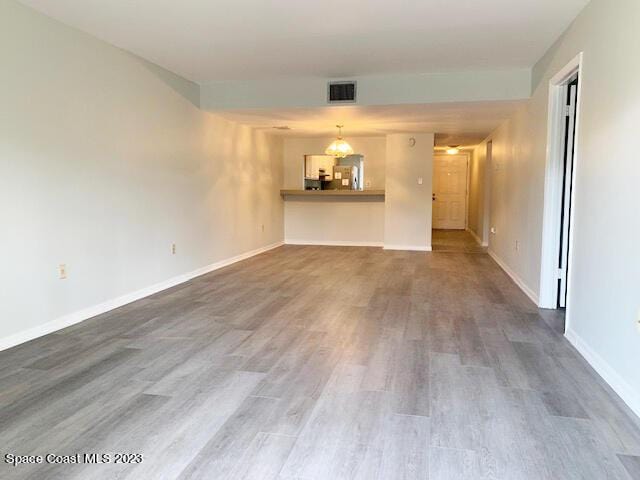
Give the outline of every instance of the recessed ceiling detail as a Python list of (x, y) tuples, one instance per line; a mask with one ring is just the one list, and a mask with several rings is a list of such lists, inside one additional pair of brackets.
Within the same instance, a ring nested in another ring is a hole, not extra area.
[[(291, 137), (335, 137), (336, 132), (335, 125), (348, 125), (348, 137), (361, 136), (380, 136), (392, 133), (409, 133), (436, 132), (436, 145), (441, 146), (459, 145), (464, 146), (475, 145), (483, 140), (504, 121), (508, 119), (523, 102), (519, 101), (502, 101), (496, 102), (452, 103), (442, 104), (379, 106), (355, 106), (282, 109), (231, 110), (215, 112), (227, 119), (251, 126), (258, 129), (267, 129), (275, 135)], [(287, 125), (290, 130), (275, 130), (272, 125)]]

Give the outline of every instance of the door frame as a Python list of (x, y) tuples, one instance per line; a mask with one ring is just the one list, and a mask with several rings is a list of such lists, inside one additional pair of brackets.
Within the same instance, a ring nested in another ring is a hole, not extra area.
[(557, 301), (558, 261), (560, 245), (560, 232), (562, 227), (559, 222), (563, 206), (561, 205), (564, 170), (565, 105), (566, 101), (567, 84), (577, 73), (578, 79), (573, 165), (571, 203), (572, 207), (569, 218), (569, 249), (568, 268), (569, 274), (566, 279), (567, 295), (567, 305), (565, 319), (565, 332), (569, 329), (570, 315), (573, 253), (574, 249), (574, 234), (576, 175), (579, 163), (580, 146), (579, 142), (583, 63), (583, 53), (581, 52), (556, 74), (549, 82), (548, 124), (542, 239), (539, 308), (557, 309)]
[[(469, 227), (468, 223), (469, 215), (469, 202), (470, 180), (470, 174), (471, 152), (465, 151), (461, 151), (455, 155), (451, 155), (439, 150), (435, 150), (433, 155), (432, 178), (434, 178), (435, 168), (435, 158), (439, 157), (466, 156), (466, 182), (465, 186), (466, 190), (465, 195), (465, 224), (464, 229), (461, 229), (461, 231), (467, 231)], [(433, 225), (433, 202), (431, 203), (432, 209), (432, 230), (436, 229)], [(432, 187), (432, 189), (432, 195), (434, 192)]]

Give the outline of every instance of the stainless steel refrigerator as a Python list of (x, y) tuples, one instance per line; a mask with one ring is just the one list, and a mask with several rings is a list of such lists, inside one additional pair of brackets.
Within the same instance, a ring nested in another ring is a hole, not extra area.
[(356, 190), (360, 189), (358, 182), (358, 168), (355, 166), (341, 166), (337, 165), (333, 167), (333, 180), (330, 182), (329, 189), (346, 190)]

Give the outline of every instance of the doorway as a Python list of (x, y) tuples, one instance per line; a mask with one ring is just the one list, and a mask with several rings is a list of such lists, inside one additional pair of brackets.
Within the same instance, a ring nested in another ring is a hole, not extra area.
[(563, 161), (562, 196), (560, 218), (560, 232), (558, 266), (559, 273), (556, 304), (557, 308), (566, 308), (569, 249), (570, 223), (572, 204), (573, 178), (573, 171), (575, 147), (575, 130), (577, 111), (577, 103), (578, 77), (577, 72), (567, 85), (566, 91), (564, 136), (563, 145)]
[(469, 155), (465, 154), (447, 155), (434, 155), (432, 205), (433, 203), (433, 230), (465, 230), (467, 226), (467, 191)]
[(565, 331), (569, 328), (570, 316), (567, 306), (570, 305), (571, 291), (571, 269), (573, 237), (572, 229), (575, 206), (574, 198), (576, 165), (578, 161), (578, 136), (579, 124), (582, 54), (580, 54), (555, 76), (549, 82), (548, 150), (545, 183), (545, 191), (540, 292), (540, 307), (565, 312)]

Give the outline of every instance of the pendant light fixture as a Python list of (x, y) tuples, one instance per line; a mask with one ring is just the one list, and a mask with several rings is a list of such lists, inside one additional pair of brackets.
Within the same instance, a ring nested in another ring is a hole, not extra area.
[(335, 125), (338, 129), (338, 135), (336, 140), (325, 150), (325, 154), (333, 156), (337, 158), (343, 158), (350, 155), (354, 155), (354, 150), (342, 137), (341, 130), (344, 125)]

